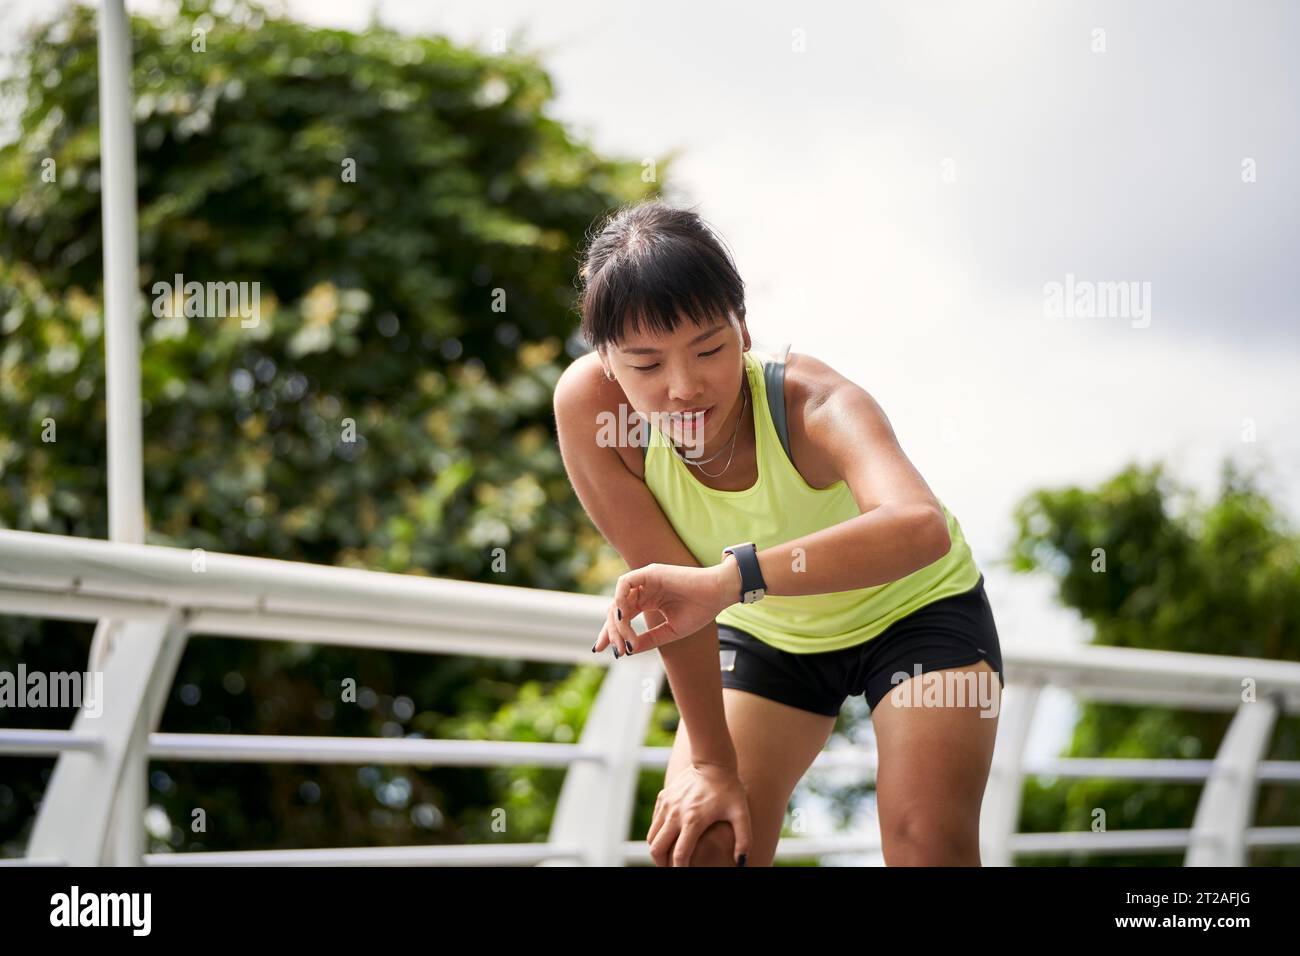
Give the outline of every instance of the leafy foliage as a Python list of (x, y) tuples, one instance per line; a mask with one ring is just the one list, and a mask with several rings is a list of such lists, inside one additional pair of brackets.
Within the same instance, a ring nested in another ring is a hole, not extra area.
[[(1048, 572), (1057, 579), (1060, 599), (1094, 627), (1094, 644), (1294, 661), (1300, 660), (1300, 536), (1257, 489), (1255, 478), (1224, 462), (1219, 499), (1207, 505), (1170, 481), (1159, 464), (1146, 469), (1130, 466), (1093, 491), (1075, 487), (1037, 491), (1020, 502), (1015, 511), (1017, 533), (1010, 560), (1015, 570)], [(1191, 826), (1201, 786), (1104, 780), (1029, 781), (1025, 791), (1023, 828), (1029, 831), (1093, 828), (1103, 810), (1108, 830)], [(1215, 755), (1233, 715), (1085, 702), (1066, 756), (1210, 759)], [(1285, 787), (1261, 786), (1254, 819), (1257, 826), (1294, 826), (1300, 823), (1300, 807)], [(1293, 716), (1278, 721), (1269, 759), (1294, 760), (1300, 757), (1300, 722)], [(1093, 865), (1163, 865), (1182, 863), (1179, 855), (1076, 857)], [(1253, 850), (1252, 861), (1260, 865), (1296, 865), (1300, 850)]]

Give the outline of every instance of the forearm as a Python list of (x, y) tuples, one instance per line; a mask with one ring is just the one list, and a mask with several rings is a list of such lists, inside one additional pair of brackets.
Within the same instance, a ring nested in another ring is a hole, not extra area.
[[(658, 647), (673, 696), (690, 740), (692, 762), (698, 764), (707, 763), (736, 767), (737, 758), (726, 722), (723, 707), (719, 647), (716, 621), (684, 638)], [(666, 620), (659, 611), (645, 611), (647, 626), (656, 626)]]
[[(897, 580), (931, 564), (947, 553), (950, 543), (946, 523), (924, 509), (881, 505), (866, 513), (808, 535), (756, 552), (768, 595), (798, 596), (867, 588)], [(734, 557), (728, 554), (717, 567), (723, 608), (739, 602), (740, 574)]]

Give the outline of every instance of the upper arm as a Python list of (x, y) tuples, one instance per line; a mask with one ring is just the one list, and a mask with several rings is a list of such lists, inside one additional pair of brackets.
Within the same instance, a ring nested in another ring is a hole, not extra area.
[(947, 522), (941, 505), (923, 478), (904, 453), (884, 411), (867, 391), (810, 356), (799, 356), (809, 367), (798, 399), (804, 430), (809, 442), (847, 484), (863, 514), (884, 504), (932, 512), (946, 536)]
[(697, 567), (701, 565), (678, 536), (644, 481), (629, 470), (615, 448), (601, 446), (597, 441), (601, 412), (608, 409), (608, 398), (597, 364), (594, 376), (589, 364), (575, 363), (565, 370), (555, 389), (554, 406), (561, 455), (570, 480), (586, 512), (602, 535), (620, 554), (632, 570), (654, 562)]

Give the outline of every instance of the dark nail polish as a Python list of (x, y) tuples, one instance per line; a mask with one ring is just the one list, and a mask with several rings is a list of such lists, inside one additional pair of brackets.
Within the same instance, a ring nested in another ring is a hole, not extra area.
[(611, 643), (610, 647), (613, 651), (615, 658), (619, 659), (621, 655), (619, 653), (616, 644)]
[(624, 645), (629, 656), (633, 653), (633, 647), (630, 642), (625, 640)]
[(746, 865), (747, 854), (742, 854), (739, 859), (738, 866), (742, 867)]
[(616, 608), (616, 615), (618, 620), (621, 620), (621, 610), (620, 608)]
[(593, 644), (591, 651), (594, 653), (596, 652), (596, 644)]

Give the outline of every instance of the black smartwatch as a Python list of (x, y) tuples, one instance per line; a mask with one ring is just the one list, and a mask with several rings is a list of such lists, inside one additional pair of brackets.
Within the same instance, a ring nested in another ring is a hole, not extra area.
[(723, 549), (723, 555), (730, 553), (736, 558), (741, 577), (740, 603), (752, 604), (762, 599), (766, 592), (766, 584), (763, 578), (756, 552), (756, 545), (752, 542), (733, 545)]

